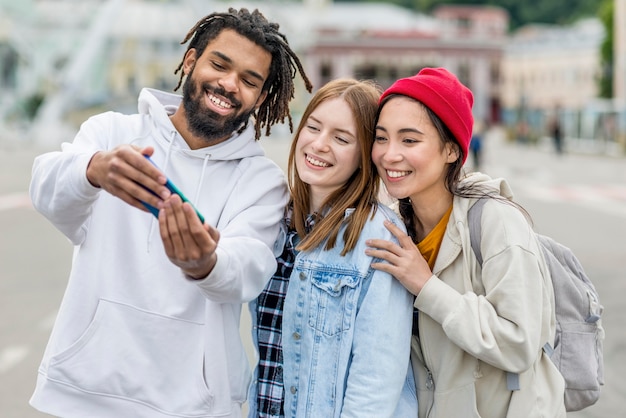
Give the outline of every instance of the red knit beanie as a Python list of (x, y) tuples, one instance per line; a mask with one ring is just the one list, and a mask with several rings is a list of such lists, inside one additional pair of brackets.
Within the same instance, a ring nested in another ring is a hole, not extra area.
[(463, 151), (463, 164), (466, 160), (472, 134), (473, 122), (472, 106), (473, 102), (473, 93), (459, 81), (457, 77), (444, 68), (424, 68), (416, 76), (400, 79), (390, 86), (380, 97), (379, 104), (389, 95), (396, 94), (407, 96), (419, 101), (434, 112), (450, 130)]

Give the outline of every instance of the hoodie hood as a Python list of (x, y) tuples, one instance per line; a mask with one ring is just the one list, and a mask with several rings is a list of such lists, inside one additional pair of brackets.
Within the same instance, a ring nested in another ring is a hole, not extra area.
[(140, 114), (150, 115), (153, 123), (152, 128), (161, 134), (154, 136), (166, 141), (165, 148), (179, 148), (190, 156), (205, 159), (226, 161), (264, 155), (263, 149), (254, 138), (254, 128), (252, 119), (246, 129), (239, 134), (235, 133), (229, 138), (221, 143), (194, 150), (190, 149), (183, 137), (179, 134), (169, 118), (178, 109), (182, 102), (182, 95), (170, 93), (148, 88), (143, 88), (140, 93), (138, 101), (138, 110)]

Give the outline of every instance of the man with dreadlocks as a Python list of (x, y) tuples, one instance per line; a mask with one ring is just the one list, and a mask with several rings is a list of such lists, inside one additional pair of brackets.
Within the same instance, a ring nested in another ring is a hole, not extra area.
[[(257, 141), (264, 127), (267, 136), (271, 126), (286, 119), (293, 127), (288, 105), (294, 94), (294, 78), (298, 70), (310, 92), (312, 86), (283, 34), (258, 11), (228, 9), (226, 13), (212, 13), (198, 22), (181, 43), (190, 43), (176, 73), (181, 72), (182, 96), (149, 89), (140, 91), (139, 114), (130, 115), (108, 112), (86, 120), (72, 143), (63, 144), (61, 151), (44, 154), (35, 159), (30, 190), (33, 205), (75, 244), (72, 269), (57, 320), (41, 364), (31, 405), (44, 412), (63, 417), (240, 417), (250, 378), (248, 361), (239, 336), (239, 321), (242, 304), (256, 297), (277, 268), (273, 248), (288, 197), (283, 171), (265, 156)], [(204, 219), (198, 217), (192, 205), (166, 186), (167, 178), (187, 196)]]

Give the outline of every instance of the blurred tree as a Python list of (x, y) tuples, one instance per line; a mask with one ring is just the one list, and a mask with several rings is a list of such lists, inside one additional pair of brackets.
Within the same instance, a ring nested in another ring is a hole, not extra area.
[(30, 95), (25, 98), (21, 101), (17, 103), (17, 108), (13, 111), (18, 113), (20, 118), (24, 117), (29, 120), (33, 120), (45, 97), (43, 93), (38, 92)]
[(599, 80), (599, 87), (600, 97), (609, 98), (613, 97), (613, 75), (614, 51), (613, 47), (614, 29), (614, 0), (602, 0), (599, 10), (598, 15), (603, 23), (606, 33), (606, 37), (601, 46), (601, 54), (602, 74)]

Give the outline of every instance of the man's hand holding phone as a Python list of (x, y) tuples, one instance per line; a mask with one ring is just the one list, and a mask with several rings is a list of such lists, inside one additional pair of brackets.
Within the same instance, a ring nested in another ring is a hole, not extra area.
[(217, 261), (216, 250), (220, 234), (214, 227), (205, 222), (204, 217), (198, 212), (184, 195), (149, 158), (155, 150), (151, 147), (140, 148), (129, 145), (122, 145), (114, 149), (95, 153), (87, 167), (87, 179), (95, 187), (99, 187), (142, 211), (149, 212), (159, 219), (160, 232), (166, 253), (169, 259), (191, 278), (198, 279), (206, 277), (213, 269)]
[(164, 208), (160, 212), (158, 217), (161, 237), (163, 242), (165, 251), (171, 262), (181, 268), (186, 275), (193, 279), (203, 279), (212, 271), (217, 261), (216, 251), (220, 237), (219, 231), (208, 223), (201, 223), (196, 210), (187, 202), (183, 202), (182, 197), (174, 193), (164, 204)]
[[(194, 279), (201, 279), (207, 276), (213, 269), (217, 261), (216, 249), (219, 239), (219, 231), (207, 223), (204, 218), (187, 198), (168, 178), (165, 183), (165, 187), (170, 191), (171, 196), (163, 202), (160, 210), (144, 201), (144, 206), (159, 219), (159, 228), (165, 251), (171, 262), (181, 268), (186, 275)], [(149, 156), (144, 156), (152, 165), (156, 166)]]
[[(199, 212), (181, 191), (168, 179), (166, 179), (165, 186), (171, 193), (180, 196), (182, 202), (187, 202), (193, 208), (196, 213), (202, 224), (204, 224), (205, 220), (203, 216)], [(159, 215), (159, 209), (156, 207), (144, 201), (143, 200), (143, 204), (157, 219)], [(145, 158), (157, 168), (156, 164), (152, 161), (148, 155), (144, 155)]]
[(147, 211), (145, 204), (158, 208), (163, 206), (163, 201), (169, 198), (172, 192), (165, 185), (168, 179), (157, 167), (147, 161), (144, 155), (151, 155), (155, 150), (151, 147), (140, 148), (126, 144), (110, 150), (97, 151), (92, 157), (87, 167), (86, 177), (93, 186), (100, 188), (117, 197), (129, 204), (143, 211)]

